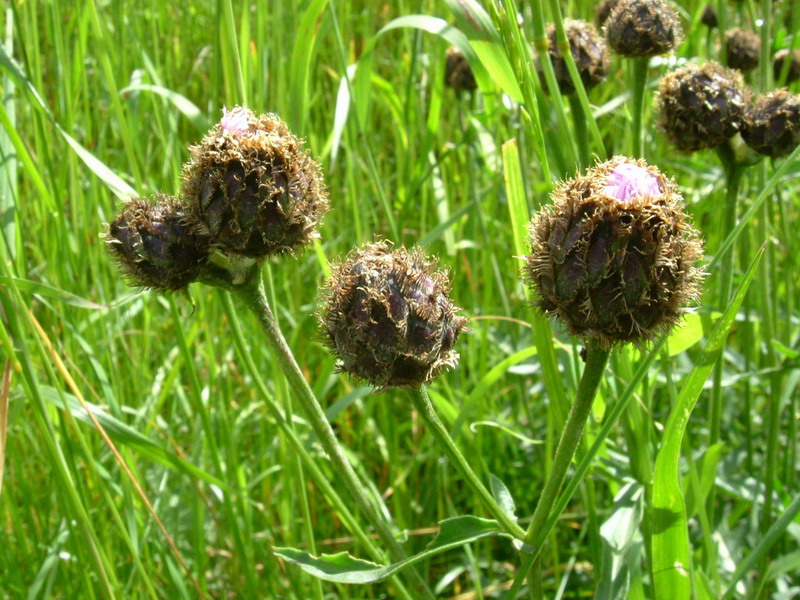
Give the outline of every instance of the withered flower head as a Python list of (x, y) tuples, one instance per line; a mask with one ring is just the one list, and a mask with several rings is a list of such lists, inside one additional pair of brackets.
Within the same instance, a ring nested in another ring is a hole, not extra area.
[(784, 89), (780, 89), (769, 93), (758, 96), (753, 106), (748, 109), (742, 133), (744, 139), (748, 146), (760, 153), (774, 158), (784, 156), (793, 151), (800, 143), (800, 96), (789, 92)]
[(596, 340), (606, 348), (625, 342), (641, 342), (670, 329), (678, 322), (687, 302), (697, 297), (700, 274), (695, 264), (703, 248), (683, 209), (683, 201), (674, 182), (643, 161), (618, 156), (587, 171), (585, 175), (563, 182), (552, 194), (553, 204), (543, 209), (532, 221), (530, 227), (531, 254), (526, 258), (525, 277), (538, 293), (538, 308), (560, 319), (573, 335)]
[(738, 72), (725, 68), (714, 62), (708, 62), (701, 66), (688, 64), (661, 79), (656, 101), (658, 116), (658, 127), (665, 132), (671, 143), (681, 151), (690, 152), (718, 146), (736, 134), (741, 129), (748, 95), (741, 76)]
[(595, 15), (598, 26), (602, 27), (605, 23), (608, 17), (620, 0), (603, 0), (595, 5)]
[(188, 223), (188, 217), (184, 205), (168, 195), (155, 195), (156, 204), (145, 198), (136, 198), (126, 202), (121, 211), (109, 225), (105, 238), (108, 251), (118, 264), (132, 285), (164, 291), (180, 290), (196, 279), (209, 254), (209, 242), (206, 237), (192, 230)]
[(704, 25), (710, 29), (715, 29), (718, 25), (718, 20), (717, 16), (716, 11), (713, 4), (709, 2), (704, 8), (701, 17), (701, 21)]
[(758, 66), (761, 43), (759, 36), (754, 32), (745, 30), (737, 27), (726, 31), (726, 62), (729, 67), (744, 72), (749, 71)]
[(682, 29), (676, 12), (665, 0), (620, 0), (609, 15), (605, 23), (606, 38), (612, 51), (617, 54), (629, 57), (650, 57), (671, 51), (679, 42), (682, 36)]
[(791, 51), (788, 48), (777, 51), (774, 57), (773, 70), (775, 81), (779, 81), (784, 69), (784, 65), (788, 60), (789, 64), (785, 82), (787, 85), (800, 79), (800, 49), (795, 49)]
[(446, 52), (445, 81), (446, 85), (458, 92), (463, 91), (471, 91), (477, 89), (477, 84), (473, 73), (468, 61), (460, 49), (455, 46), (450, 46)]
[(466, 319), (457, 315), (458, 309), (449, 298), (449, 279), (445, 272), (435, 269), (435, 261), (426, 258), (420, 250), (392, 249), (388, 242), (376, 242), (352, 252), (344, 262), (334, 267), (326, 291), (326, 302), (319, 319), (329, 346), (338, 357), (340, 369), (379, 387), (405, 386), (412, 387), (428, 382), (440, 372), (457, 364), (459, 356), (453, 349), (458, 336), (465, 326)]
[[(607, 76), (610, 60), (605, 41), (597, 32), (593, 25), (585, 21), (567, 18), (564, 22), (565, 31), (570, 45), (570, 51), (575, 61), (582, 83), (587, 90), (593, 88), (604, 80)], [(555, 24), (549, 24), (547, 30), (549, 45), (548, 50), (559, 87), (562, 93), (567, 94), (575, 93), (575, 89), (563, 55), (557, 45)]]
[(274, 114), (254, 115), (249, 109), (238, 107), (225, 113), (222, 119), (203, 139), (200, 144), (191, 148), (191, 159), (184, 165), (182, 194), (189, 204), (199, 229), (210, 237), (213, 245), (226, 252), (256, 258), (293, 251), (318, 235), (316, 230), (329, 205), (319, 166), (302, 147), (302, 141), (292, 134), (282, 120)]

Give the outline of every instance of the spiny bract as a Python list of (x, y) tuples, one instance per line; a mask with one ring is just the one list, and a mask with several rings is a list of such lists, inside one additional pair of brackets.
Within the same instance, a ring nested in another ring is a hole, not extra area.
[(585, 175), (563, 182), (553, 193), (553, 205), (542, 210), (532, 221), (530, 227), (531, 254), (527, 257), (524, 270), (527, 282), (535, 287), (540, 309), (559, 318), (575, 336), (594, 339), (605, 347), (627, 342), (643, 341), (671, 328), (679, 319), (687, 302), (697, 296), (700, 273), (694, 265), (701, 254), (702, 246), (683, 212), (683, 202), (674, 182), (643, 161), (622, 157), (616, 157), (587, 171)]
[(459, 356), (453, 349), (458, 336), (465, 326), (466, 319), (456, 314), (458, 310), (449, 299), (449, 281), (446, 273), (435, 269), (434, 261), (427, 259), (419, 249), (409, 251), (404, 248), (393, 250), (387, 242), (376, 242), (351, 253), (344, 262), (334, 267), (327, 285), (325, 306), (320, 316), (320, 323), (326, 334), (328, 344), (338, 357), (340, 369), (379, 387), (416, 386), (429, 381), (440, 372), (457, 364)]

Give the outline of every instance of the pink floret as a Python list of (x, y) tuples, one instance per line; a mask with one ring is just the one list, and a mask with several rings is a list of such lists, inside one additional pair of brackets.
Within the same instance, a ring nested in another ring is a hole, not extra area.
[(248, 118), (249, 120), (249, 110), (243, 108), (235, 108), (230, 111), (226, 110), (220, 123), (223, 131), (236, 134), (243, 134), (247, 132), (249, 128)]
[(647, 197), (658, 198), (662, 193), (658, 184), (658, 178), (637, 164), (623, 163), (615, 167), (608, 177), (603, 192), (621, 202), (626, 203), (630, 202), (637, 198)]

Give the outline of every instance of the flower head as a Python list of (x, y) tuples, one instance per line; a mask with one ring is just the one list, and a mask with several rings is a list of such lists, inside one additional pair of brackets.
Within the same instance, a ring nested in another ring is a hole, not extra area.
[(663, 0), (620, 0), (610, 13), (605, 22), (606, 38), (612, 51), (617, 54), (629, 57), (649, 57), (670, 52), (682, 38), (682, 30), (676, 11)]
[(759, 96), (752, 107), (748, 109), (742, 134), (747, 145), (761, 154), (773, 157), (785, 156), (794, 150), (800, 143), (800, 96), (781, 89)]
[(458, 336), (464, 328), (466, 320), (456, 314), (458, 310), (449, 299), (449, 281), (445, 272), (435, 269), (435, 263), (424, 256), (420, 250), (392, 249), (387, 242), (377, 242), (352, 252), (344, 262), (334, 267), (327, 285), (326, 304), (319, 318), (328, 343), (338, 357), (340, 369), (379, 387), (416, 386), (429, 381), (440, 372), (457, 364), (459, 356), (453, 349)]
[[(585, 21), (574, 19), (564, 19), (564, 25), (570, 49), (584, 87), (588, 90), (602, 82), (607, 76), (610, 60), (605, 41), (597, 32), (593, 25)], [(574, 93), (575, 89), (563, 55), (558, 47), (555, 26), (551, 24), (547, 27), (548, 49), (560, 91), (564, 94)]]
[(680, 318), (686, 303), (697, 295), (700, 274), (695, 264), (701, 253), (701, 244), (683, 212), (683, 201), (673, 182), (643, 160), (615, 157), (558, 186), (553, 194), (553, 205), (541, 211), (530, 223), (531, 254), (527, 257), (524, 271), (528, 282), (536, 288), (539, 309), (560, 319), (572, 334), (596, 340), (605, 347), (627, 342), (641, 342), (670, 329)]
[(155, 195), (156, 204), (145, 198), (132, 199), (124, 205), (121, 211), (109, 225), (105, 236), (107, 249), (133, 285), (165, 291), (180, 290), (196, 279), (209, 254), (209, 243), (208, 238), (192, 230), (184, 204), (169, 196)]
[(257, 258), (283, 253), (292, 253), (318, 235), (316, 231), (329, 205), (319, 166), (301, 147), (303, 142), (293, 135), (282, 120), (274, 114), (256, 115), (246, 108), (237, 107), (224, 113), (222, 120), (206, 135), (199, 145), (191, 148), (191, 159), (183, 168), (182, 195), (189, 205), (197, 228), (211, 239), (213, 246), (227, 253)]

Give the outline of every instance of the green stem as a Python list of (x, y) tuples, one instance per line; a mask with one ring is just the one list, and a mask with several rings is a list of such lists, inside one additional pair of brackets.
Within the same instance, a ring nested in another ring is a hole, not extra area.
[[(587, 342), (587, 355), (585, 368), (577, 389), (575, 400), (570, 411), (555, 453), (551, 472), (535, 510), (533, 517), (526, 533), (525, 542), (533, 546), (536, 551), (545, 538), (540, 534), (553, 506), (558, 499), (558, 495), (582, 435), (586, 422), (590, 414), (594, 399), (607, 364), (610, 352), (602, 347), (594, 339)], [(534, 554), (525, 558), (504, 600), (514, 600), (529, 570), (536, 560)]]
[(447, 430), (438, 417), (426, 391), (424, 387), (421, 386), (411, 391), (412, 402), (452, 464), (460, 473), (472, 489), (481, 499), (489, 512), (509, 534), (519, 539), (525, 537), (525, 532), (497, 503), (489, 490), (485, 487), (458, 448)]
[(639, 158), (644, 158), (643, 139), (643, 129), (642, 124), (645, 101), (645, 91), (647, 80), (647, 76), (649, 61), (648, 57), (639, 58), (633, 59), (632, 114), (633, 121), (632, 150), (632, 156)]
[(574, 94), (570, 94), (568, 98), (570, 105), (573, 124), (577, 141), (581, 168), (588, 168), (591, 163), (591, 155), (587, 133), (587, 116), (579, 100)]
[[(336, 471), (342, 479), (362, 512), (387, 547), (393, 561), (400, 561), (406, 558), (405, 553), (393, 534), (387, 522), (381, 516), (370, 498), (369, 493), (363, 485), (345, 455), (332, 428), (325, 415), (320, 404), (303, 375), (280, 329), (267, 300), (259, 270), (254, 270), (254, 276), (235, 290), (240, 299), (256, 317), (265, 335), (268, 345), (279, 365), (315, 433), (333, 464)], [(426, 599), (435, 597), (415, 569), (411, 568), (408, 572), (419, 591)]]
[[(731, 150), (727, 145), (719, 146), (718, 153), (726, 171), (727, 187), (722, 236), (724, 240), (733, 229), (736, 223), (739, 190), (744, 171), (742, 167), (736, 164)], [(721, 355), (716, 365), (714, 374), (711, 407), (709, 422), (709, 446), (715, 444), (720, 438), (722, 408), (722, 388), (721, 384), (723, 361)], [(723, 257), (719, 271), (720, 283), (718, 299), (718, 305), (721, 311), (728, 304), (733, 288), (733, 278), (735, 254), (732, 250)]]
[[(223, 294), (224, 308), (230, 322), (235, 346), (251, 375), (260, 393), (271, 416), (278, 426), (294, 451), (301, 460), (314, 482), (336, 511), (344, 525), (375, 560), (382, 561), (384, 557), (358, 522), (348, 506), (333, 487), (328, 477), (307, 450), (303, 442), (287, 419), (269, 391), (246, 345), (230, 294)], [(411, 600), (412, 596), (394, 575), (392, 582), (398, 589), (398, 594), (406, 600)]]

